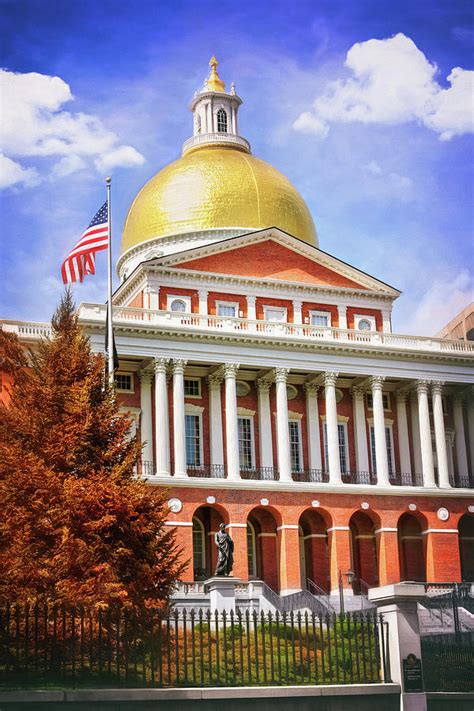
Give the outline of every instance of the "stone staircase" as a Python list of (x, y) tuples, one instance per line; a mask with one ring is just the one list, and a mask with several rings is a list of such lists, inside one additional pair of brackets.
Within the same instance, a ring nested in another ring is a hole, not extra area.
[[(449, 633), (454, 632), (454, 622), (452, 609), (442, 608), (427, 608), (420, 604), (418, 606), (418, 615), (421, 634), (426, 635)], [(474, 631), (474, 615), (463, 607), (458, 607), (458, 613), (461, 631), (467, 632)]]

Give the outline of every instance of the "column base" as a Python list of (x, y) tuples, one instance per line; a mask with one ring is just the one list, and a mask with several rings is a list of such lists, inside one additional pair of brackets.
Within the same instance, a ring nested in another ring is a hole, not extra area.
[(156, 471), (154, 475), (154, 476), (159, 477), (171, 477), (171, 475), (170, 471), (166, 471), (162, 470), (164, 471)]
[(174, 473), (174, 477), (177, 478), (188, 478), (188, 476), (187, 472), (183, 472), (175, 471)]

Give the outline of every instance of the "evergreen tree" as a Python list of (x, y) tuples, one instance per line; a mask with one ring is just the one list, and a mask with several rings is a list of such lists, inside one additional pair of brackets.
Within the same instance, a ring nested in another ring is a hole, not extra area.
[(167, 511), (165, 492), (154, 489), (135, 477), (133, 469), (140, 456), (140, 444), (129, 436), (130, 420), (119, 412), (113, 390), (106, 383), (103, 357), (92, 354), (88, 340), (79, 328), (71, 295), (67, 290), (52, 319), (53, 337), (41, 341), (37, 348), (26, 353), (15, 335), (0, 331), (0, 353), (3, 357), (3, 369), (11, 374), (13, 380), (8, 404), (0, 404), (0, 499), (2, 507), (0, 526), (0, 597), (9, 600), (50, 600), (84, 604), (164, 605), (181, 570), (174, 531), (165, 526)]

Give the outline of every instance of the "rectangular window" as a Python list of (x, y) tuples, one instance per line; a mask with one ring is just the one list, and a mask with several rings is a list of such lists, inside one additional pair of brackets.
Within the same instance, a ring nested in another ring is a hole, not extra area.
[[(341, 472), (344, 473), (348, 471), (347, 437), (346, 436), (346, 427), (344, 423), (338, 423), (338, 433), (339, 455)], [(327, 470), (329, 468), (328, 457), (327, 424), (325, 421), (323, 430), (324, 438), (324, 449), (326, 468)]]
[(264, 307), (264, 320), (272, 322), (285, 322), (287, 313), (286, 309), (282, 308), (278, 308)]
[(201, 455), (201, 444), (200, 419), (198, 415), (191, 415), (185, 414), (185, 428), (186, 450), (186, 462), (187, 466), (202, 466)]
[[(391, 411), (390, 397), (390, 393), (382, 393), (383, 404), (384, 410)], [(372, 393), (367, 393), (367, 406), (369, 410), (373, 410), (373, 397)]]
[(292, 471), (298, 471), (302, 470), (301, 444), (300, 429), (300, 422), (296, 420), (290, 420), (289, 425), (290, 453)]
[(253, 443), (253, 425), (251, 417), (238, 417), (238, 433), (239, 455), (239, 462), (241, 470), (249, 470), (254, 468)]
[(201, 397), (201, 387), (200, 389), (201, 382), (199, 378), (195, 378), (191, 379), (185, 378), (184, 383), (184, 393), (185, 397)]
[[(393, 443), (391, 427), (385, 426), (385, 436), (387, 453), (388, 465), (388, 469), (389, 475), (392, 475), (394, 470), (393, 457)], [(370, 438), (371, 452), (372, 470), (375, 475), (377, 472), (376, 458), (375, 439), (375, 430), (373, 426), (370, 426)]]
[(217, 315), (225, 317), (237, 317), (238, 313), (238, 305), (233, 303), (217, 302), (216, 307)]
[(117, 372), (115, 375), (115, 382), (117, 390), (129, 392), (133, 392), (133, 373), (121, 373)]
[(311, 325), (319, 327), (331, 327), (331, 312), (318, 312), (312, 311), (314, 312), (310, 312), (310, 321)]

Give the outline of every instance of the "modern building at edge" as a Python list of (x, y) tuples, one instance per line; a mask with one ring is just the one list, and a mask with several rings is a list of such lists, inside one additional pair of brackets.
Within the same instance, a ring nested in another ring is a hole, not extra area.
[[(336, 594), (341, 581), (348, 596), (362, 594), (369, 588), (403, 580), (441, 582), (474, 581), (474, 343), (467, 341), (392, 334), (391, 311), (399, 290), (320, 249), (312, 217), (301, 195), (284, 175), (252, 154), (249, 142), (239, 134), (238, 113), (242, 102), (233, 84), (228, 92), (213, 57), (209, 78), (192, 99), (193, 135), (184, 143), (182, 157), (159, 171), (137, 194), (125, 222), (117, 268), (121, 282), (113, 297), (115, 335), (121, 365), (115, 379), (122, 409), (131, 413), (144, 448), (138, 472), (151, 486), (165, 487), (169, 495), (169, 526), (176, 527), (186, 566), (183, 582), (201, 581), (211, 576), (217, 559), (212, 535), (224, 521), (235, 543), (233, 575), (243, 581), (260, 580), (281, 596), (306, 588), (316, 594)], [(80, 322), (96, 351), (104, 351), (105, 305), (83, 302), (79, 309)], [(46, 324), (5, 321), (3, 327), (32, 342), (49, 329)]]

